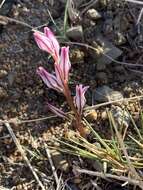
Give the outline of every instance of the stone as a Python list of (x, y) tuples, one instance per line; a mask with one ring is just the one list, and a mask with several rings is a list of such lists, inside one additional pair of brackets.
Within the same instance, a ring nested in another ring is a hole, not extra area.
[[(94, 100), (98, 102), (105, 102), (112, 101), (116, 101), (121, 99), (122, 101), (123, 97), (123, 96), (121, 92), (113, 90), (113, 89), (105, 85), (101, 86), (103, 87), (98, 87), (95, 91), (94, 96)], [(118, 102), (115, 104), (120, 104), (120, 102)]]
[(7, 91), (2, 87), (0, 87), (0, 100), (4, 99), (8, 97)]
[(99, 81), (105, 83), (103, 84), (107, 84), (108, 80), (107, 74), (104, 72), (98, 72), (96, 75), (96, 79), (99, 80)]
[(2, 69), (1, 71), (0, 69), (0, 78), (5, 78), (3, 77), (7, 76), (8, 72), (7, 74), (7, 71)]
[(108, 117), (106, 110), (105, 112), (104, 110), (101, 114), (101, 118), (104, 120), (106, 120)]
[(100, 13), (96, 10), (94, 9), (89, 9), (86, 14), (87, 17), (92, 20), (96, 20), (100, 18), (101, 18), (101, 17)]
[(104, 63), (98, 63), (96, 66), (96, 70), (98, 71), (102, 71), (106, 69), (106, 64)]
[(10, 86), (12, 86), (16, 77), (16, 73), (15, 72), (11, 72), (9, 73), (7, 79), (8, 77), (8, 82)]
[(67, 37), (71, 39), (76, 40), (78, 41), (83, 39), (83, 30), (81, 25), (77, 25), (79, 26), (70, 27), (72, 28), (67, 29), (66, 34)]
[(127, 40), (126, 39), (122, 33), (118, 32), (117, 32), (115, 36), (115, 44), (117, 45), (121, 45), (125, 44)]
[(92, 122), (97, 120), (98, 115), (96, 110), (94, 109), (89, 111), (88, 111), (84, 113), (84, 115), (88, 121)]
[(111, 112), (115, 120), (119, 126), (120, 126), (124, 125), (122, 126), (128, 127), (129, 124), (131, 120), (130, 114), (125, 110), (124, 110), (118, 106), (112, 106)]
[(72, 49), (70, 52), (70, 59), (73, 64), (75, 63), (75, 64), (79, 63), (83, 63), (84, 62), (84, 58), (85, 56), (84, 52), (79, 49), (75, 48), (77, 49)]
[(99, 52), (92, 54), (91, 54), (93, 58), (97, 60), (96, 64), (109, 64), (113, 62), (113, 60), (115, 60), (120, 56), (122, 55), (122, 51), (118, 48), (115, 46), (104, 37), (101, 34), (97, 35), (96, 40), (97, 41), (93, 41), (92, 44), (93, 47), (97, 48), (97, 44), (99, 44), (100, 49)]

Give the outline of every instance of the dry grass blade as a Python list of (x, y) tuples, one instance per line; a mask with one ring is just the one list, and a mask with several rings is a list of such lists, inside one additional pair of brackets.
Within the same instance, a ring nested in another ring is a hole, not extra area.
[(59, 181), (56, 171), (55, 167), (53, 163), (49, 149), (46, 144), (47, 143), (44, 144), (47, 156), (49, 160), (49, 164), (50, 163), (53, 174), (54, 177), (56, 182), (57, 188), (59, 185)]
[(20, 144), (13, 131), (9, 123), (5, 123), (5, 125), (11, 136), (11, 137), (13, 140), (18, 150), (21, 154), (24, 160), (28, 166), (32, 173), (35, 178), (35, 179), (41, 188), (42, 190), (46, 190), (45, 189), (43, 185), (38, 176), (34, 170), (25, 153), (25, 152)]
[(135, 180), (127, 177), (114, 175), (106, 173), (96, 172), (88, 170), (83, 169), (75, 168), (76, 172), (77, 172), (90, 175), (98, 177), (103, 178), (103, 179), (110, 178), (121, 181), (126, 182), (128, 182), (128, 184), (131, 184), (139, 187), (143, 190), (143, 182), (139, 180)]
[(95, 48), (92, 46), (84, 43), (74, 42), (63, 42), (66, 44), (73, 44), (77, 45), (82, 46), (88, 49), (88, 48), (94, 50), (95, 52), (99, 54), (98, 52), (99, 52), (105, 56), (105, 57), (109, 59), (114, 63), (115, 63), (126, 66), (133, 67), (143, 67), (143, 65), (141, 64), (137, 64), (129, 63), (118, 61), (114, 59), (110, 56), (106, 54), (103, 53), (103, 51), (99, 51), (99, 49)]
[(138, 25), (141, 19), (143, 12), (143, 8), (142, 8), (139, 15), (137, 20), (136, 25)]
[(143, 95), (139, 96), (137, 96), (129, 98), (120, 99), (115, 101), (110, 101), (95, 105), (86, 107), (85, 110), (95, 109), (100, 107), (109, 105), (119, 102), (124, 102), (122, 103), (127, 102), (128, 102), (132, 100), (139, 100), (143, 99)]
[(143, 5), (143, 2), (142, 1), (134, 0), (124, 0), (127, 2), (133, 3), (141, 5)]
[(110, 111), (109, 114), (109, 118), (111, 121), (114, 128), (115, 132), (117, 136), (118, 141), (123, 152), (126, 158), (128, 166), (129, 166), (130, 171), (133, 177), (134, 175), (135, 179), (140, 179), (140, 177), (137, 173), (131, 162), (129, 157), (124, 143), (120, 133), (118, 131), (116, 124), (112, 115)]
[(0, 10), (5, 2), (5, 0), (2, 0), (1, 4), (0, 5)]
[(54, 0), (48, 0), (48, 2), (52, 7), (54, 4)]
[(0, 21), (7, 22), (13, 22), (19, 24), (20, 24), (29, 28), (34, 29), (32, 28), (35, 28), (30, 25), (24, 22), (11, 18), (4, 16), (0, 15)]
[(11, 190), (11, 189), (0, 186), (0, 190)]
[(88, 3), (90, 4), (86, 5), (86, 7), (81, 11), (80, 16), (82, 16), (87, 10), (98, 2), (98, 0), (90, 0), (92, 1)]
[(77, 10), (75, 8), (74, 1), (72, 0), (67, 0), (67, 8), (69, 17), (72, 22), (75, 22), (79, 16), (79, 14)]

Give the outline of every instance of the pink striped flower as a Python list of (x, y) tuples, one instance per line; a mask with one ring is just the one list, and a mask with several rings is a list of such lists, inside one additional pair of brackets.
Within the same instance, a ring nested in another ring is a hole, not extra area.
[(83, 108), (84, 107), (86, 102), (85, 93), (89, 87), (90, 86), (87, 86), (83, 87), (81, 83), (80, 85), (76, 85), (76, 96), (74, 98), (75, 104), (78, 110), (78, 112), (81, 116)]
[(54, 89), (60, 92), (63, 92), (62, 86), (60, 84), (56, 77), (56, 76), (53, 75), (46, 71), (43, 67), (39, 67), (37, 70), (38, 75), (42, 78), (43, 82), (50, 88)]
[(65, 118), (67, 117), (65, 113), (61, 110), (58, 108), (54, 106), (49, 103), (47, 103), (48, 107), (50, 110), (51, 111), (56, 114), (56, 115), (60, 117)]
[(56, 63), (57, 61), (58, 63), (59, 57), (59, 53), (60, 47), (58, 42), (56, 38), (52, 32), (48, 27), (45, 27), (44, 29), (44, 33), (38, 32), (40, 31), (35, 31), (34, 33), (34, 37), (36, 42), (40, 49), (42, 49), (42, 50), (47, 52), (52, 55)]
[(69, 47), (62, 47), (61, 49), (60, 62), (57, 64), (55, 64), (55, 68), (56, 76), (61, 85), (63, 85), (63, 84), (68, 82), (69, 75), (69, 71), (71, 67), (71, 64), (69, 58)]

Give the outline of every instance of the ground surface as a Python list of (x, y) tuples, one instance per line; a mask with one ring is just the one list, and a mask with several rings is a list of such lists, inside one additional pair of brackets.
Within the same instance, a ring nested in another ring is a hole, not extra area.
[[(48, 62), (48, 55), (38, 49), (33, 39), (31, 29), (20, 24), (12, 23), (8, 23), (3, 29), (0, 35), (0, 119), (6, 119), (17, 118), (24, 120), (35, 119), (51, 115), (45, 105), (46, 101), (60, 105), (65, 109), (66, 104), (62, 96), (50, 90), (48, 90), (36, 74), (36, 68), (41, 65), (51, 70), (52, 66)], [(83, 36), (84, 40), (72, 40), (74, 41), (81, 42), (93, 45), (92, 41), (96, 41), (98, 32), (103, 35), (105, 39), (113, 44), (113, 51), (111, 54), (115, 53), (115, 46), (121, 50), (121, 54), (118, 59), (122, 62), (126, 62), (134, 64), (142, 64), (143, 60), (142, 52), (143, 38), (143, 30), (142, 26), (143, 22), (139, 24), (136, 24), (141, 8), (135, 4), (131, 4), (122, 2), (111, 1), (101, 1), (99, 5), (95, 4), (88, 9), (94, 8), (99, 11), (101, 18), (93, 20), (87, 15), (86, 5), (78, 4), (79, 14), (82, 13), (81, 18), (73, 25), (82, 25), (83, 29)], [(116, 63), (105, 64), (109, 61), (107, 57), (100, 66), (98, 62), (102, 55), (96, 57), (93, 52), (87, 48), (75, 45), (71, 45), (71, 55), (72, 65), (71, 86), (74, 95), (74, 87), (76, 83), (80, 83), (91, 86), (87, 96), (87, 104), (90, 105), (98, 103), (94, 99), (94, 90), (98, 87), (105, 85), (113, 89), (122, 93), (125, 98), (142, 95), (143, 91), (143, 80), (141, 71), (142, 67), (132, 67)], [(5, 187), (16, 189), (38, 189), (37, 184), (34, 180), (33, 176), (17, 150), (5, 127), (1, 123), (0, 128), (0, 148), (1, 152), (0, 161), (0, 184)], [(50, 19), (48, 11), (51, 13), (55, 22), (61, 29), (63, 26), (63, 21), (65, 8), (65, 4), (55, 0), (53, 7), (45, 0), (30, 1), (24, 0), (19, 0), (12, 8), (9, 17), (25, 22), (34, 27), (40, 26), (46, 23), (50, 27), (56, 32), (55, 27)], [(29, 150), (40, 150), (42, 143), (48, 141), (53, 136), (57, 136), (62, 135), (63, 127), (63, 121), (56, 118), (39, 122), (31, 122), (18, 125), (11, 125), (14, 131), (21, 144)], [(44, 152), (41, 149), (41, 153), (37, 152), (42, 157), (36, 157), (29, 152), (28, 156), (31, 160), (32, 165), (40, 171), (39, 175), (42, 179), (42, 171), (47, 177), (47, 181), (43, 180), (45, 187), (50, 188), (49, 185), (53, 183), (53, 178), (51, 177), (51, 171), (48, 160)], [(96, 124), (98, 124), (98, 131), (108, 132), (108, 123), (104, 122), (104, 115), (105, 107), (97, 110)], [(135, 118), (138, 119), (141, 104), (137, 101), (132, 101), (127, 106)], [(113, 184), (108, 183), (107, 185), (101, 184), (103, 189), (117, 189), (118, 184), (114, 183), (115, 187), (113, 188)], [(75, 182), (75, 187), (70, 187), (77, 190), (80, 182)], [(68, 172), (68, 175), (65, 175), (65, 180), (74, 174)], [(67, 156), (69, 160), (70, 167), (74, 161)], [(83, 4), (89, 2), (83, 1)], [(70, 28), (73, 24), (69, 24)], [(119, 185), (119, 189), (122, 189)]]

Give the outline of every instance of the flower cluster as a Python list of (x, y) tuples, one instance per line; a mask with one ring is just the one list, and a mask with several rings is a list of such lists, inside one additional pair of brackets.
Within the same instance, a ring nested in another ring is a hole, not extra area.
[[(64, 94), (66, 98), (68, 103), (75, 115), (78, 125), (80, 125), (80, 121), (82, 113), (83, 108), (86, 102), (85, 95), (86, 90), (87, 92), (88, 86), (84, 87), (80, 84), (81, 85), (76, 85), (76, 94), (74, 98), (71, 97), (71, 95), (69, 87), (68, 88), (69, 73), (71, 66), (71, 64), (69, 58), (69, 47), (60, 47), (59, 43), (54, 35), (51, 30), (47, 27), (44, 28), (44, 33), (37, 31), (34, 32), (34, 37), (37, 44), (40, 49), (47, 52), (53, 57), (54, 63), (55, 75), (52, 74), (47, 71), (42, 67), (39, 67), (37, 70), (38, 75), (42, 78), (43, 82), (47, 85), (48, 88), (51, 88), (55, 90)], [(59, 109), (48, 103), (48, 106), (51, 111), (61, 117), (65, 117), (65, 113)], [(78, 129), (80, 127), (78, 126), (77, 126)]]

